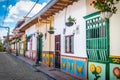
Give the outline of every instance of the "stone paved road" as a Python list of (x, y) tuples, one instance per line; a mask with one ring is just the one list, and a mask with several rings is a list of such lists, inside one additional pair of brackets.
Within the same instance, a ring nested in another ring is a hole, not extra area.
[(36, 70), (32, 67), (31, 67), (27, 64), (26, 64), (20, 60), (13, 56), (9, 55), (10, 54), (0, 52), (0, 80), (53, 80), (53, 79), (44, 74), (40, 72), (36, 72)]

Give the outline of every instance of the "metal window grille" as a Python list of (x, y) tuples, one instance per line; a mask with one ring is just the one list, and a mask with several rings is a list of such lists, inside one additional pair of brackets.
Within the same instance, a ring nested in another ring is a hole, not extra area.
[(87, 20), (86, 21), (86, 46), (88, 58), (89, 60), (102, 61), (108, 61), (109, 51), (109, 21), (108, 19), (104, 20), (102, 20), (98, 15), (97, 17), (91, 18)]

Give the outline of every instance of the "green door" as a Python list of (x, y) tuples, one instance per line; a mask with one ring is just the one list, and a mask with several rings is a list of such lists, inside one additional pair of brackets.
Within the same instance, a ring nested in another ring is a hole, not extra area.
[(37, 48), (38, 60), (41, 61), (42, 61), (42, 38), (38, 37), (37, 40), (38, 44), (37, 42)]
[(39, 38), (39, 53), (40, 61), (42, 61), (42, 38)]

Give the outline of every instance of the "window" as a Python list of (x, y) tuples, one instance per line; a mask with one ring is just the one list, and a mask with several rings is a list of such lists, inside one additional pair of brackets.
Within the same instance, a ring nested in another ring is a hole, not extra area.
[(109, 56), (109, 27), (108, 23), (109, 25), (109, 20), (105, 19), (107, 20), (103, 20), (99, 17), (93, 17), (95, 18), (91, 18), (87, 20), (86, 21), (86, 46), (88, 58), (90, 60), (94, 60), (98, 61), (96, 60), (106, 61), (108, 56)]
[(74, 35), (68, 35), (70, 36), (65, 36), (65, 52), (68, 53), (73, 53), (74, 51)]

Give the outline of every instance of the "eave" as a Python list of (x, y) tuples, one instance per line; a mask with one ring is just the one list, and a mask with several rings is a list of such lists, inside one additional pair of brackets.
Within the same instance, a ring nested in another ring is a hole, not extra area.
[(45, 7), (34, 16), (25, 22), (23, 22), (25, 23), (21, 25), (19, 29), (22, 31), (24, 31), (31, 26), (37, 23), (38, 21), (38, 17), (41, 22), (44, 20), (45, 20), (51, 16), (57, 13), (60, 13), (58, 12), (62, 10), (69, 5), (72, 5), (74, 1), (75, 2), (76, 2), (79, 0), (51, 0)]

